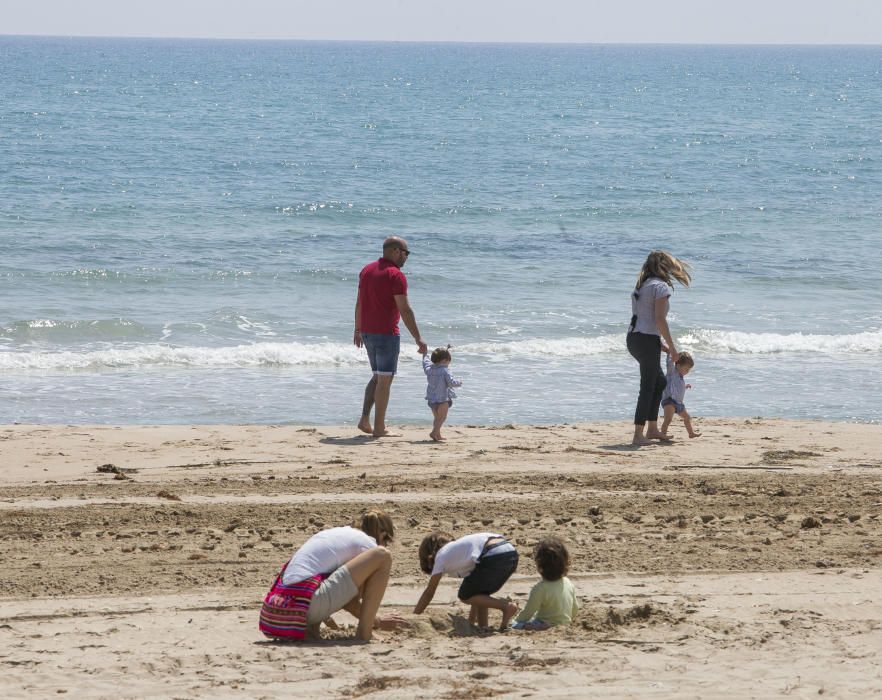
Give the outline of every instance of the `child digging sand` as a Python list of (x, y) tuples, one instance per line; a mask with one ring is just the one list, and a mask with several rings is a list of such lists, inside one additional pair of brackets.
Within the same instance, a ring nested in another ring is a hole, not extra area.
[(533, 557), (542, 580), (532, 587), (526, 606), (517, 617), (513, 628), (536, 631), (548, 629), (553, 626), (570, 624), (578, 612), (579, 606), (574, 586), (566, 576), (570, 561), (569, 552), (561, 539), (552, 536), (543, 539), (534, 547)]
[(470, 606), (469, 623), (483, 627), (488, 627), (488, 612), (491, 607), (502, 612), (501, 632), (506, 630), (511, 619), (517, 611), (517, 605), (506, 599), (492, 597), (505, 583), (518, 567), (518, 552), (502, 535), (491, 533), (479, 533), (465, 536), (455, 540), (448, 533), (434, 532), (423, 539), (419, 548), (420, 566), (423, 572), (430, 575), (429, 581), (414, 610), (415, 615), (422, 613), (434, 597), (438, 584), (445, 573), (463, 578), (458, 594), (459, 599)]
[(455, 394), (452, 388), (461, 386), (462, 382), (455, 380), (451, 374), (448, 368), (452, 360), (448, 344), (447, 348), (436, 348), (432, 353), (430, 358), (423, 353), (423, 366), (428, 382), (426, 397), (427, 402), (432, 411), (434, 419), (432, 432), (430, 434), (431, 439), (435, 441), (443, 441), (444, 439), (441, 435), (441, 428), (447, 417), (449, 409), (452, 405)]
[(672, 361), (670, 353), (668, 354), (666, 364), (667, 371), (666, 376), (667, 381), (662, 397), (661, 406), (663, 407), (664, 415), (661, 431), (665, 436), (675, 413), (681, 417), (690, 438), (700, 437), (700, 433), (693, 429), (691, 418), (685, 407), (685, 391), (692, 386), (685, 382), (685, 377), (694, 366), (694, 360), (688, 352), (681, 352), (676, 363)]

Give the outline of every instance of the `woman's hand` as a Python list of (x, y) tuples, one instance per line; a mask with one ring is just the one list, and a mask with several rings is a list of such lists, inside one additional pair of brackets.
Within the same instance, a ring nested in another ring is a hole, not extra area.
[(378, 615), (375, 619), (374, 625), (375, 629), (386, 631), (392, 631), (400, 629), (406, 629), (412, 627), (412, 623), (400, 615), (396, 614), (388, 614), (386, 615)]

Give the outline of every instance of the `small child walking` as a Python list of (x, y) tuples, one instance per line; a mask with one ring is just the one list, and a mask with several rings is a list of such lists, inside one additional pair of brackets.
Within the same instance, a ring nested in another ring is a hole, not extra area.
[(535, 631), (546, 630), (553, 626), (570, 624), (580, 608), (573, 583), (567, 577), (570, 561), (569, 553), (563, 541), (557, 537), (551, 536), (540, 540), (534, 548), (533, 557), (542, 580), (534, 585), (530, 592), (526, 606), (517, 617), (512, 628)]
[(430, 434), (431, 439), (435, 441), (443, 441), (444, 439), (441, 435), (441, 428), (447, 417), (449, 409), (453, 404), (453, 400), (456, 396), (452, 387), (460, 387), (463, 383), (454, 379), (449, 370), (449, 366), (452, 360), (448, 344), (446, 348), (436, 348), (429, 357), (423, 353), (423, 367), (428, 381), (426, 397), (427, 402), (432, 411), (434, 419), (432, 432)]
[(504, 536), (494, 533), (477, 533), (454, 540), (451, 535), (441, 532), (434, 532), (423, 539), (419, 548), (420, 568), (431, 577), (414, 610), (415, 615), (422, 613), (433, 599), (440, 580), (446, 574), (463, 578), (458, 593), (459, 600), (471, 606), (468, 622), (484, 627), (488, 627), (488, 610), (492, 608), (502, 611), (501, 631), (506, 630), (511, 619), (517, 611), (517, 605), (506, 599), (492, 597), (506, 582), (518, 567), (518, 551)]
[(690, 438), (700, 437), (700, 433), (693, 429), (691, 418), (685, 407), (685, 391), (692, 386), (685, 382), (685, 377), (694, 366), (694, 361), (689, 352), (680, 352), (676, 364), (672, 360), (669, 353), (666, 362), (666, 386), (663, 393), (661, 404), (663, 408), (664, 416), (661, 431), (665, 435), (675, 413), (681, 417)]

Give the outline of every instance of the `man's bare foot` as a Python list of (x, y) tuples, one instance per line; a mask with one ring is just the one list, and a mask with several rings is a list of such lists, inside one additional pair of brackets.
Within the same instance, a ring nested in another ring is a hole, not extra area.
[(365, 433), (369, 434), (373, 434), (373, 428), (370, 423), (369, 419), (363, 417), (359, 422), (357, 426), (359, 430)]
[(646, 446), (654, 444), (652, 441), (644, 437), (639, 439), (633, 439), (631, 445), (634, 446)]
[(509, 623), (518, 611), (518, 607), (515, 603), (508, 601), (506, 606), (503, 611), (502, 620), (500, 627), (500, 631), (504, 631), (508, 629)]
[(390, 437), (400, 437), (400, 434), (393, 433), (388, 430), (384, 430), (379, 432), (377, 431), (372, 432), (372, 436), (375, 438)]
[(701, 436), (701, 433), (697, 431), (693, 431), (695, 432), (689, 433), (689, 437), (692, 438), (696, 438)]

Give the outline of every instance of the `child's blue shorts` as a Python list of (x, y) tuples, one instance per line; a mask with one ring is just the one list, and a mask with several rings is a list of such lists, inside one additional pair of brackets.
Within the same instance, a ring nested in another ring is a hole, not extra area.
[(675, 413), (679, 414), (685, 411), (685, 404), (675, 401), (673, 398), (669, 397), (662, 401), (662, 406), (673, 405), (675, 408)]

